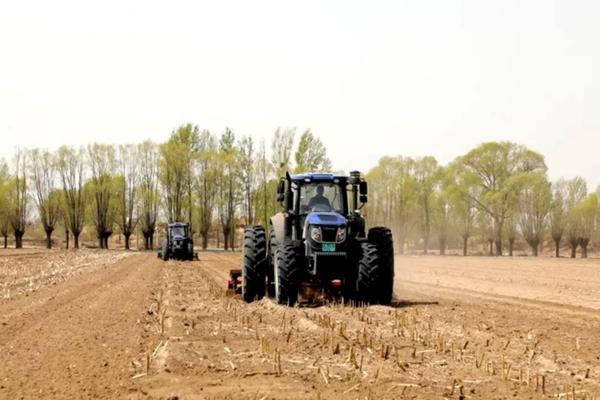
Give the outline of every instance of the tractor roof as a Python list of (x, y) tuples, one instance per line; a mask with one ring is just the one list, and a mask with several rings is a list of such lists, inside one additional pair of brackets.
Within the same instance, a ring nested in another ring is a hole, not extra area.
[(315, 172), (307, 172), (309, 173), (289, 174), (289, 179), (292, 181), (301, 181), (308, 182), (312, 181), (325, 182), (333, 182), (334, 180), (338, 180), (341, 182), (345, 182), (348, 180), (348, 176), (342, 175), (338, 175), (329, 173)]
[(188, 223), (175, 222), (173, 223), (169, 223), (168, 226), (169, 228), (174, 227), (187, 227), (188, 225)]

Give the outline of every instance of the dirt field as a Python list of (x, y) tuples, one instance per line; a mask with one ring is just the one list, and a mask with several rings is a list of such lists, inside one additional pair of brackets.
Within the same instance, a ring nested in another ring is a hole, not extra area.
[(200, 253), (201, 262), (160, 262), (153, 253), (36, 251), (20, 254), (0, 252), (0, 279), (3, 296), (0, 300), (0, 398), (77, 398), (320, 399), (470, 398), (489, 399), (516, 398), (592, 398), (600, 394), (600, 277), (600, 260), (583, 261), (515, 258), (397, 257), (396, 302), (393, 307), (352, 307), (330, 304), (317, 307), (280, 307), (267, 300), (249, 305), (224, 294), (228, 269), (239, 266), (240, 254)]

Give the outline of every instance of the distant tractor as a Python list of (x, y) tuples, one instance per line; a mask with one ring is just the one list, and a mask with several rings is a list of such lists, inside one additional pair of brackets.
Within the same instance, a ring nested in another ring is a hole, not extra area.
[(291, 306), (315, 293), (324, 293), (331, 297), (342, 297), (346, 301), (374, 304), (390, 304), (392, 300), (394, 275), (394, 258), (392, 234), (389, 228), (375, 227), (365, 233), (365, 220), (359, 211), (367, 201), (367, 184), (357, 170), (347, 176), (322, 173), (287, 174), (278, 184), (277, 199), (284, 209), (271, 218), (269, 238), (263, 226), (253, 226), (245, 229), (242, 275), (242, 298), (249, 303), (266, 295), (274, 297), (277, 303)]
[(158, 257), (166, 261), (169, 259), (190, 260), (197, 258), (197, 255), (194, 251), (194, 244), (189, 232), (189, 224), (185, 223), (176, 222), (168, 224), (166, 232), (166, 237), (161, 248), (158, 253)]

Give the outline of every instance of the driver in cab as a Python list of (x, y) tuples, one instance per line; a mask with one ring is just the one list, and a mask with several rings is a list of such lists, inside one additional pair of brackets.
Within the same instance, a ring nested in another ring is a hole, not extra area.
[(319, 206), (319, 208), (326, 208), (330, 210), (331, 209), (331, 205), (328, 199), (328, 198), (323, 195), (324, 191), (324, 187), (322, 185), (318, 185), (316, 189), (317, 194), (309, 200), (308, 207), (311, 211), (314, 207)]

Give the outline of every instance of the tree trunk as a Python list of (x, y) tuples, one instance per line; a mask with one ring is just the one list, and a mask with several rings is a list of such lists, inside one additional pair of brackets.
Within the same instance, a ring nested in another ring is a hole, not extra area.
[(586, 258), (588, 257), (588, 253), (587, 249), (590, 241), (590, 239), (586, 238), (581, 238), (579, 243), (581, 247), (581, 258)]
[(207, 232), (203, 232), (201, 233), (202, 241), (202, 249), (205, 250), (207, 249), (208, 243), (208, 236)]
[(558, 239), (554, 239), (555, 247), (555, 257), (558, 258), (560, 257), (560, 244), (561, 240), (560, 238)]
[(532, 251), (532, 256), (534, 257), (538, 257), (539, 249), (539, 242), (537, 241), (533, 242), (532, 242), (531, 246), (530, 244)]
[(65, 239), (66, 249), (69, 249), (69, 232), (66, 228), (65, 233)]
[(509, 238), (509, 256), (512, 257), (514, 253), (514, 248), (515, 238)]
[(224, 231), (223, 233), (224, 243), (224, 249), (226, 252), (229, 248), (229, 233)]
[(577, 243), (572, 242), (570, 243), (571, 249), (571, 258), (576, 258), (576, 252), (578, 245)]
[(490, 239), (488, 240), (489, 244), (489, 255), (492, 256), (494, 255), (494, 250), (493, 252), (494, 247), (493, 246), (494, 242), (493, 239)]
[(423, 239), (424, 241), (423, 248), (423, 252), (426, 256), (428, 254), (429, 236), (427, 235), (425, 235)]
[(126, 233), (124, 234), (125, 242), (125, 248), (126, 250), (130, 250), (130, 239), (131, 233)]
[(48, 228), (45, 229), (46, 235), (46, 245), (47, 249), (51, 249), (52, 247), (52, 240), (51, 238), (53, 230), (54, 229)]
[(80, 233), (78, 232), (73, 232), (74, 243), (74, 247), (75, 249), (79, 249), (79, 237)]
[(8, 245), (8, 235), (4, 235), (4, 248), (6, 249)]
[(496, 256), (502, 256), (502, 239), (497, 239), (495, 240), (496, 252)]
[(445, 255), (446, 249), (446, 238), (440, 238), (439, 241), (440, 251), (440, 255)]
[(15, 231), (14, 233), (15, 239), (15, 248), (20, 249), (22, 248), (22, 242), (23, 232), (19, 231)]
[(468, 236), (464, 236), (466, 237), (463, 237), (463, 256), (467, 256), (468, 254), (468, 241), (469, 237)]

